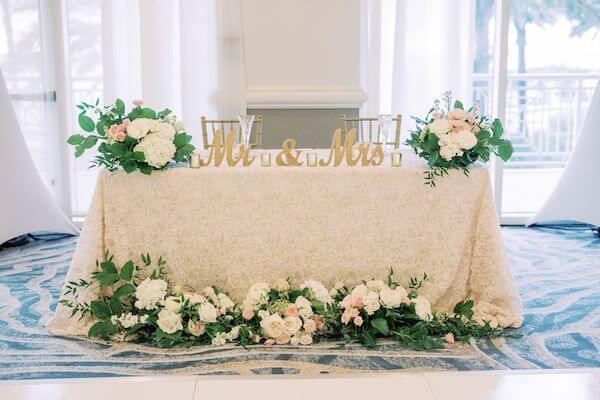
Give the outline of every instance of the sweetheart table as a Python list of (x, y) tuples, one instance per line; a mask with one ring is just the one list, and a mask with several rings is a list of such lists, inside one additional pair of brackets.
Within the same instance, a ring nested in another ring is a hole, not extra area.
[[(240, 300), (251, 283), (290, 277), (297, 282), (316, 278), (329, 286), (340, 280), (350, 283), (372, 278), (385, 279), (390, 268), (406, 283), (410, 277), (429, 277), (420, 291), (430, 299), (436, 311), (450, 312), (456, 303), (467, 298), (475, 300), (475, 316), (503, 327), (520, 325), (522, 321), (520, 301), (510, 272), (495, 211), (488, 172), (482, 168), (473, 168), (468, 178), (455, 170), (437, 181), (436, 189), (424, 185), (423, 163), (406, 149), (402, 167), (390, 166), (388, 155), (383, 165), (375, 167), (307, 167), (281, 167), (276, 165), (261, 167), (260, 157), (249, 167), (228, 167), (176, 168), (150, 174), (103, 171), (99, 176), (95, 193), (67, 277), (68, 281), (87, 278), (95, 267), (95, 260), (109, 250), (118, 264), (130, 259), (139, 260), (141, 252), (165, 258), (172, 283), (201, 288), (210, 284), (226, 288), (234, 299)], [(69, 319), (71, 310), (59, 304), (49, 327), (54, 334), (81, 335), (86, 333), (90, 320)]]

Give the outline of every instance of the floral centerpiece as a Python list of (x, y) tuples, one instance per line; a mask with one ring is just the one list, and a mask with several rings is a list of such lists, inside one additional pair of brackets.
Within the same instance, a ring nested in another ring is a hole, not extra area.
[(463, 103), (457, 99), (453, 104), (451, 93), (446, 91), (443, 96), (443, 105), (437, 99), (424, 119), (412, 117), (416, 122), (416, 130), (411, 132), (411, 137), (405, 143), (412, 147), (417, 155), (427, 160), (430, 169), (425, 172), (425, 184), (435, 187), (435, 178), (447, 175), (449, 169), (458, 169), (468, 176), (469, 166), (479, 160), (487, 162), (491, 153), (498, 155), (503, 161), (508, 161), (512, 155), (513, 151), (512, 143), (506, 139), (502, 139), (503, 129), (501, 122), (497, 119), (490, 121), (489, 117), (481, 114), (477, 102), (469, 110), (464, 110)]
[[(98, 107), (99, 100), (93, 105), (84, 102), (78, 105), (80, 112), (78, 119), (79, 124), (84, 133), (71, 135), (66, 142), (75, 146), (75, 156), (79, 157), (88, 149), (94, 148), (99, 142), (97, 150), (99, 154), (91, 161), (91, 166), (104, 167), (112, 171), (120, 166), (128, 173), (138, 170), (145, 174), (149, 174), (154, 170), (161, 170), (171, 161), (179, 162), (186, 161), (194, 150), (194, 146), (190, 144), (191, 136), (187, 135), (182, 123), (167, 109), (157, 112), (151, 108), (143, 107), (141, 101), (134, 101), (134, 107), (127, 113), (123, 100), (117, 99), (114, 105)], [(91, 115), (97, 120), (91, 119)]]
[(422, 279), (411, 278), (406, 287), (395, 281), (391, 270), (386, 280), (369, 280), (350, 288), (340, 281), (329, 289), (320, 281), (310, 280), (294, 286), (289, 279), (280, 279), (272, 283), (259, 282), (251, 285), (244, 299), (238, 305), (223, 291), (216, 287), (207, 287), (198, 291), (169, 284), (166, 269), (166, 263), (161, 257), (154, 263), (149, 255), (142, 255), (140, 266), (130, 259), (118, 268), (108, 253), (103, 261), (98, 261), (96, 270), (89, 279), (68, 282), (61, 304), (72, 309), (72, 317), (91, 317), (93, 322), (88, 332), (89, 337), (141, 343), (148, 342), (168, 347), (179, 345), (187, 346), (208, 344), (220, 346), (230, 342), (244, 346), (256, 344), (273, 345), (308, 345), (323, 339), (331, 339), (362, 343), (369, 347), (375, 346), (378, 338), (392, 338), (418, 351), (443, 347), (443, 342), (466, 341), (472, 338), (506, 335), (496, 321), (483, 320), (474, 315), (475, 306), (471, 300), (458, 303), (451, 315), (436, 313), (427, 298), (419, 294), (419, 290), (427, 278), (426, 274)]

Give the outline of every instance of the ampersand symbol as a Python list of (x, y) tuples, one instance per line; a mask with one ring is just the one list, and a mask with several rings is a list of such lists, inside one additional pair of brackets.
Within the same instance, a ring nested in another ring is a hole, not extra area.
[[(282, 166), (301, 166), (302, 162), (299, 159), (302, 151), (298, 150), (295, 150), (295, 156), (291, 151), (295, 149), (296, 143), (296, 139), (290, 138), (285, 140), (282, 144), (282, 151), (278, 153), (276, 159), (277, 165)], [(284, 155), (286, 160), (283, 159)]]

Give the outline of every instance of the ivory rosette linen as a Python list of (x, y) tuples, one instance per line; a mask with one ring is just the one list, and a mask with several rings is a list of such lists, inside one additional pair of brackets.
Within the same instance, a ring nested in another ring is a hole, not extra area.
[[(257, 164), (250, 167), (209, 167), (197, 169), (181, 168), (150, 175), (103, 171), (99, 176), (96, 191), (66, 281), (85, 279), (96, 268), (95, 263), (109, 249), (118, 265), (129, 259), (137, 260), (141, 253), (159, 254), (169, 260), (168, 273), (172, 283), (200, 288), (213, 285), (226, 288), (234, 301), (241, 301), (250, 285), (257, 282), (289, 277), (298, 282), (316, 278), (329, 286), (341, 280), (352, 286), (370, 278), (385, 276), (392, 266), (401, 282), (426, 273), (430, 278), (420, 291), (438, 312), (451, 313), (457, 302), (473, 299), (475, 318), (496, 322), (500, 327), (519, 326), (522, 322), (521, 306), (509, 268), (493, 203), (488, 171), (474, 168), (468, 177), (454, 170), (432, 190), (422, 183), (423, 164), (405, 151), (403, 168), (393, 167), (387, 163), (378, 167), (262, 167)], [(54, 334), (85, 335), (92, 321), (70, 319), (71, 310), (59, 304), (49, 327)], [(92, 291), (87, 296), (91, 300), (97, 295)]]

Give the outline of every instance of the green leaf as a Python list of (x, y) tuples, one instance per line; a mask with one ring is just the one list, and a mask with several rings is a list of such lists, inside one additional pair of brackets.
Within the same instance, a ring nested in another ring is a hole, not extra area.
[(149, 108), (143, 108), (142, 111), (142, 116), (147, 118), (154, 119), (156, 118), (156, 112), (153, 110)]
[(120, 273), (120, 275), (122, 279), (127, 281), (131, 280), (133, 272), (134, 266), (133, 262), (129, 259), (122, 267)]
[(92, 119), (86, 115), (84, 114), (80, 114), (78, 118), (78, 121), (80, 126), (83, 130), (87, 132), (91, 132), (95, 129), (95, 125)]
[(131, 159), (127, 159), (122, 163), (124, 170), (128, 173), (130, 173), (136, 170), (137, 168), (137, 163), (135, 160)]
[(376, 318), (371, 321), (371, 326), (384, 335), (388, 335), (389, 333), (389, 328), (387, 320), (383, 318)]
[(135, 292), (135, 286), (131, 284), (125, 284), (117, 289), (114, 293), (113, 296), (118, 298), (129, 295), (134, 292)]
[(149, 175), (151, 174), (153, 169), (150, 165), (146, 164), (142, 164), (139, 166), (139, 170), (144, 174)]
[(88, 336), (92, 338), (96, 337), (105, 339), (109, 339), (111, 335), (118, 331), (118, 327), (112, 324), (111, 320), (103, 320), (105, 321), (100, 321), (96, 323), (90, 328), (88, 332)]
[(143, 152), (137, 151), (135, 151), (131, 153), (131, 157), (137, 161), (143, 161), (145, 160), (145, 156)]
[(104, 121), (99, 121), (96, 126), (96, 130), (99, 135), (103, 137), (105, 136), (105, 133), (104, 128), (108, 126), (108, 123)]
[[(174, 136), (173, 144), (178, 148), (184, 146), (188, 143), (189, 143), (188, 137), (189, 136), (184, 133), (179, 133)], [(191, 135), (189, 138), (191, 139)]]
[(103, 271), (111, 273), (117, 273), (116, 267), (114, 263), (111, 261), (110, 261), (106, 260), (108, 261), (103, 261), (100, 265)]
[(498, 154), (503, 161), (508, 161), (511, 157), (513, 153), (513, 147), (511, 142), (507, 140), (504, 140), (498, 147)]
[(500, 120), (496, 118), (497, 119), (494, 119), (492, 126), (493, 137), (495, 138), (499, 138), (502, 136), (503, 132), (503, 128), (502, 124)]
[(96, 278), (100, 283), (103, 287), (109, 286), (120, 280), (120, 276), (118, 274), (109, 272), (100, 272), (95, 275)]
[(81, 144), (80, 144), (76, 146), (75, 151), (75, 157), (79, 157), (84, 153), (85, 149), (85, 147)]
[(461, 110), (465, 109), (463, 107), (463, 103), (461, 101), (457, 100), (456, 100), (454, 104), (454, 108), (457, 109), (461, 109)]
[(110, 152), (117, 156), (122, 156), (126, 155), (128, 151), (127, 146), (123, 143), (119, 142), (116, 142), (108, 146)]
[(99, 139), (95, 136), (89, 136), (83, 141), (82, 145), (86, 148), (91, 148), (95, 146), (98, 140)]
[(109, 306), (103, 301), (99, 300), (95, 300), (90, 303), (91, 312), (94, 317), (101, 319), (105, 319), (110, 318), (111, 314)]
[(67, 140), (67, 143), (71, 145), (77, 145), (81, 144), (84, 140), (85, 138), (83, 135), (79, 134), (73, 134), (75, 135), (71, 135)]
[(119, 115), (123, 115), (125, 111), (125, 106), (124, 102), (120, 99), (117, 99), (115, 102), (115, 106), (119, 114)]
[(109, 300), (111, 313), (113, 315), (119, 315), (123, 313), (123, 309), (122, 304), (119, 297), (114, 296)]

